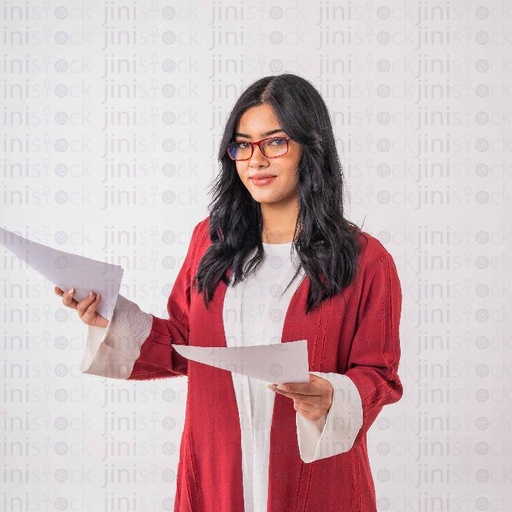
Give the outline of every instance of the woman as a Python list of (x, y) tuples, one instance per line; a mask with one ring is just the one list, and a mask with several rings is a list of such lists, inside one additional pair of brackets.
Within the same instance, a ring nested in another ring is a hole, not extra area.
[[(175, 511), (355, 511), (368, 512), (377, 510), (366, 445), (366, 432), (384, 405), (398, 400), (403, 392), (397, 373), (400, 352), (398, 331), (401, 303), (400, 286), (392, 258), (379, 242), (344, 219), (342, 174), (327, 108), (315, 88), (303, 78), (287, 74), (263, 78), (249, 87), (238, 100), (228, 120), (219, 151), (222, 169), (214, 186), (209, 218), (196, 225), (188, 252), (168, 301), (169, 320), (154, 318), (120, 295), (110, 324), (95, 312), (101, 298), (94, 295), (77, 303), (71, 291), (56, 290), (90, 328), (82, 365), (84, 372), (117, 378), (144, 379), (188, 375), (188, 391), (186, 417), (180, 452)], [(276, 386), (183, 359), (171, 348), (171, 343), (207, 346), (233, 346), (307, 340), (311, 382)]]

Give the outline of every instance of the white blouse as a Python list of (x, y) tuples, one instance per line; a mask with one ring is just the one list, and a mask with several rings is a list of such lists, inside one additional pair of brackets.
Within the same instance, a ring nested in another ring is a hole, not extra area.
[[(304, 272), (290, 242), (285, 244), (264, 244), (264, 258), (254, 272), (235, 286), (228, 286), (223, 307), (223, 319), (227, 346), (241, 346), (271, 344), (281, 342), (284, 321), (290, 300), (304, 277)], [(239, 414), (242, 445), (242, 464), (245, 512), (267, 512), (268, 478), (271, 421), (275, 394), (267, 388), (267, 383), (232, 372), (233, 382)], [(107, 328), (88, 327), (88, 334), (81, 366), (83, 372), (109, 377), (128, 379), (140, 352), (140, 348), (150, 333), (152, 322), (152, 316), (141, 311), (137, 305), (119, 295), (113, 316)], [(344, 375), (333, 373), (311, 372), (316, 375), (329, 380), (333, 387), (333, 401), (327, 416), (315, 422), (308, 420), (297, 413), (296, 422), (299, 449), (302, 460), (307, 463), (349, 451), (362, 425), (362, 403), (357, 389), (351, 380)]]
[[(252, 273), (241, 283), (228, 287), (224, 301), (223, 318), (227, 346), (242, 346), (272, 344), (281, 342), (284, 320), (291, 298), (298, 287), (304, 275), (300, 268), (300, 261), (293, 257), (291, 242), (283, 244), (264, 244), (264, 256), (256, 271)], [(248, 512), (267, 511), (269, 453), (270, 447), (270, 432), (275, 393), (267, 388), (268, 383), (236, 373), (232, 373), (241, 429), (244, 500), (244, 510)]]

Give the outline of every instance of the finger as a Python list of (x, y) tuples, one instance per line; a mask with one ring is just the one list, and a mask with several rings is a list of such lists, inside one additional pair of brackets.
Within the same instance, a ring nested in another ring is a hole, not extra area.
[(310, 414), (316, 414), (318, 413), (318, 409), (298, 400), (294, 400), (294, 409), (298, 412)]
[(322, 396), (322, 390), (310, 384), (279, 384), (276, 388), (277, 392), (285, 393), (289, 393), (294, 395), (307, 396)]
[(277, 385), (277, 389), (287, 392), (308, 395), (317, 395), (321, 392), (316, 386), (312, 386), (312, 384), (319, 381), (324, 380), (315, 375), (310, 373), (309, 376), (309, 382), (299, 383), (285, 383)]
[(295, 405), (294, 406), (295, 411), (303, 417), (310, 421), (317, 421), (324, 416), (324, 415), (325, 414), (320, 411), (310, 411), (306, 410), (298, 405), (293, 404)]
[(73, 298), (76, 292), (74, 288), (72, 288), (66, 292), (63, 293), (62, 298), (62, 302), (65, 306), (70, 307), (74, 309), (77, 309), (77, 301)]
[(317, 408), (307, 403), (300, 400), (294, 400), (293, 402), (295, 407), (298, 409), (300, 409), (307, 412), (311, 412), (315, 410)]
[(60, 295), (58, 296), (62, 296), (64, 293), (64, 291), (63, 290), (56, 286), (54, 289), (55, 294)]
[(278, 389), (279, 387), (275, 385), (268, 385), (269, 389), (273, 390), (276, 394), (280, 394), (292, 400), (296, 403), (302, 404), (310, 411), (314, 410), (326, 413), (329, 409), (332, 403), (332, 395), (330, 391), (326, 389), (322, 389), (323, 393), (320, 395), (307, 395), (294, 393), (284, 392)]
[(294, 403), (294, 410), (299, 414), (308, 420), (312, 421), (316, 421), (326, 414), (322, 411), (317, 409), (311, 409), (302, 405), (301, 403)]
[(299, 402), (305, 404), (316, 407), (320, 407), (319, 402), (320, 404), (320, 397), (315, 397), (310, 395), (306, 395), (291, 393), (287, 393), (279, 390), (278, 388), (274, 389), (275, 393), (288, 398), (295, 402)]
[(295, 399), (303, 398), (307, 396), (312, 396), (302, 393), (296, 393), (290, 390), (289, 385), (279, 384), (278, 385), (274, 384), (268, 384), (267, 388), (275, 392), (275, 393)]
[(98, 306), (101, 301), (101, 295), (96, 295), (95, 299), (92, 303), (87, 309), (81, 317), (81, 320), (87, 324), (92, 326), (107, 327), (108, 325), (108, 321), (96, 311)]
[(85, 313), (90, 315), (91, 313), (95, 315), (97, 314), (96, 311), (100, 301), (101, 301), (101, 296), (98, 294), (93, 293), (92, 299), (93, 299), (88, 307), (86, 308)]
[(101, 300), (101, 295), (96, 295), (94, 300), (91, 304), (85, 311), (81, 318), (86, 324), (93, 325), (97, 325), (104, 326), (108, 324), (107, 320), (100, 315), (96, 311)]
[(85, 315), (91, 306), (94, 308), (89, 311), (89, 316), (91, 313), (95, 313), (96, 306), (92, 306), (96, 301), (98, 297), (95, 293), (91, 291), (87, 297), (80, 301), (77, 305), (77, 310), (81, 319)]

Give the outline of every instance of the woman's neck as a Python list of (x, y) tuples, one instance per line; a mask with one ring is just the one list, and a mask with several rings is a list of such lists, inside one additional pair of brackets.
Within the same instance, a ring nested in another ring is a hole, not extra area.
[(263, 223), (262, 238), (262, 242), (273, 244), (292, 242), (294, 238), (298, 215), (298, 207), (288, 208), (273, 208), (272, 205), (266, 205), (262, 210)]

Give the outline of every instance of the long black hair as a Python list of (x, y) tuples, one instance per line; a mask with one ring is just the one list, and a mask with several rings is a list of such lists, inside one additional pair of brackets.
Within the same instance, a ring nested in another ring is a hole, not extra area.
[[(298, 168), (299, 178), (299, 211), (293, 244), (310, 283), (306, 312), (316, 308), (323, 300), (336, 294), (351, 283), (356, 273), (359, 250), (359, 229), (344, 217), (342, 168), (336, 149), (334, 136), (328, 111), (320, 93), (306, 80), (291, 73), (261, 78), (246, 89), (236, 103), (227, 121), (221, 142), (218, 157), (222, 168), (212, 187), (212, 201), (209, 206), (211, 245), (201, 260), (195, 280), (207, 306), (212, 299), (216, 288), (220, 281), (228, 283), (227, 270), (232, 269), (233, 284), (242, 281), (263, 259), (262, 230), (262, 217), (259, 203), (253, 200), (237, 173), (235, 162), (227, 155), (227, 146), (233, 139), (240, 117), (250, 108), (264, 103), (271, 106), (283, 130), (303, 148)], [(255, 253), (249, 261), (245, 260), (255, 248)]]

